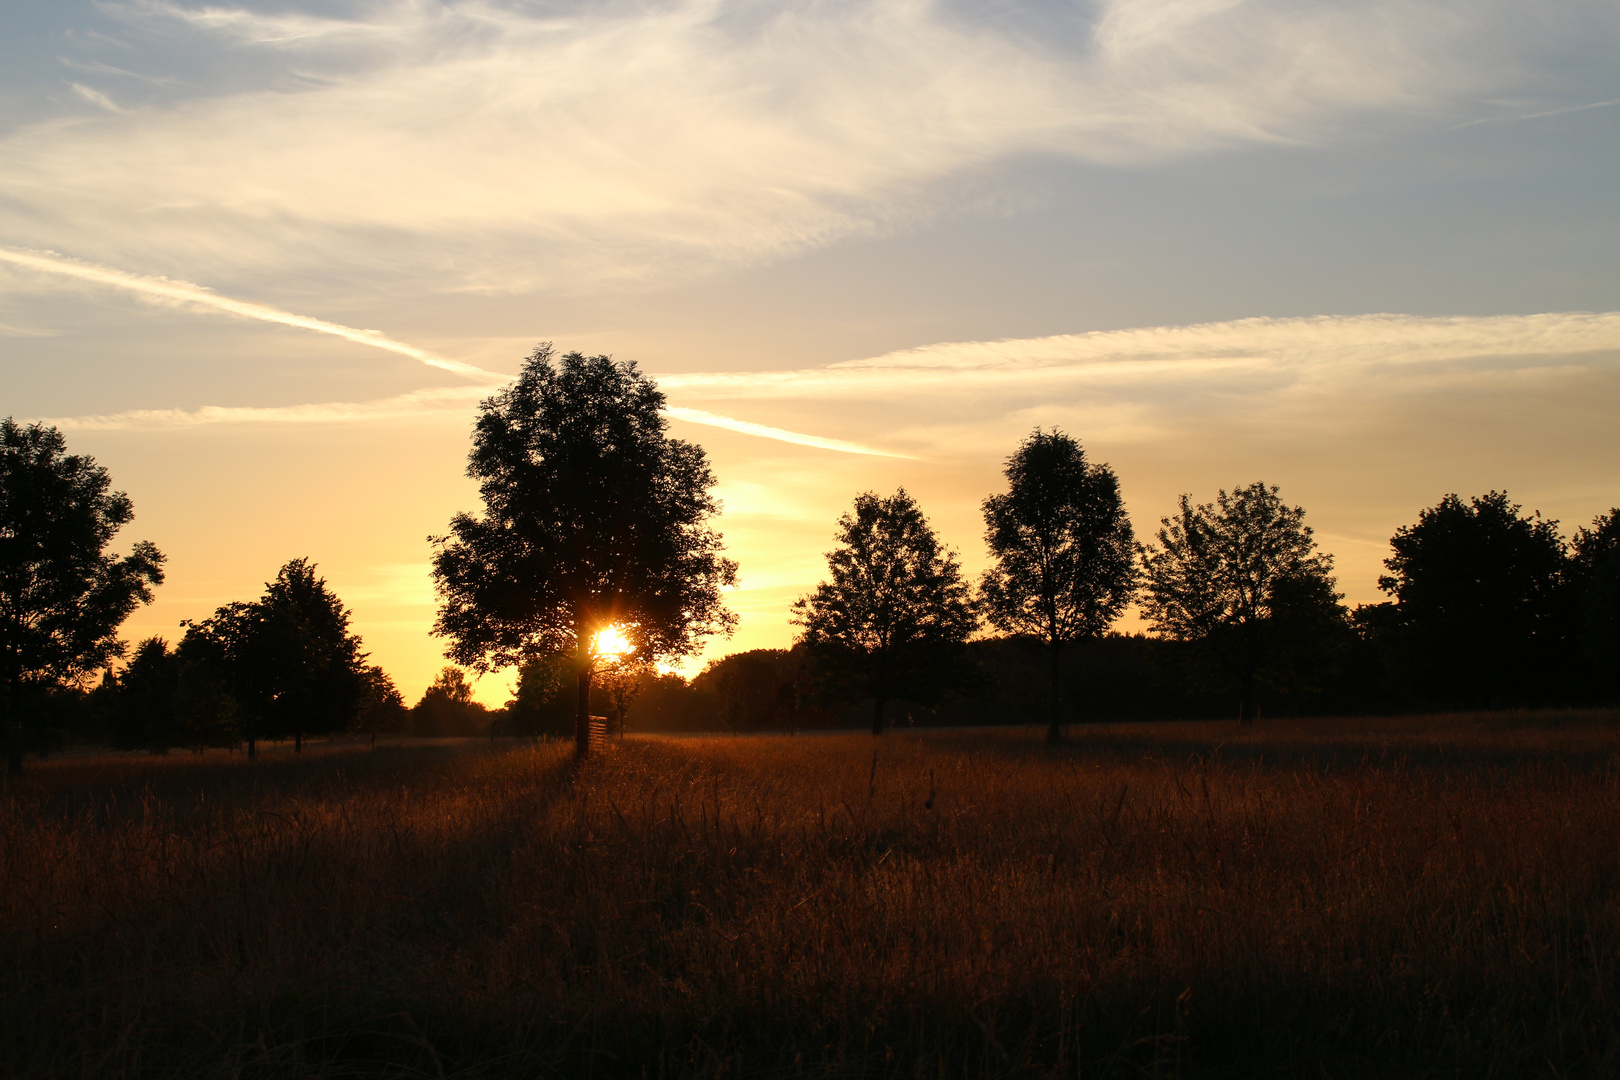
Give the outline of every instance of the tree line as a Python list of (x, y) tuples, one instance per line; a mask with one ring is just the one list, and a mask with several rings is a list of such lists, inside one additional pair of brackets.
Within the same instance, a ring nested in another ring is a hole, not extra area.
[[(1620, 508), (1603, 513), (1570, 535), (1496, 491), (1466, 499), (1450, 493), (1392, 536), (1380, 603), (1348, 608), (1301, 509), (1264, 482), (1220, 491), (1206, 504), (1184, 494), (1148, 542), (1137, 542), (1114, 472), (1063, 431), (1036, 429), (1006, 461), (1006, 490), (982, 501), (991, 568), (971, 583), (909, 492), (859, 494), (838, 523), (826, 579), (792, 606), (793, 649), (749, 651), (712, 662), (690, 683), (659, 671), (736, 626), (722, 599), (738, 574), (713, 526), (715, 478), (700, 446), (667, 436), (663, 394), (631, 363), (538, 347), (514, 384), (481, 404), (467, 473), (478, 482), (483, 512), (457, 514), (445, 535), (429, 537), (446, 657), (478, 673), (515, 665), (518, 685), (504, 711), (480, 707), (461, 668), (448, 666), (412, 710), (349, 628), (350, 614), (306, 558), (287, 562), (256, 601), (231, 603), (184, 627), (177, 643), (153, 637), (128, 650), (116, 630), (163, 580), (164, 555), (144, 540), (120, 558), (106, 550), (134, 510), (94, 459), (69, 453), (55, 428), (0, 421), (0, 644), (10, 768), (53, 728), (95, 732), (121, 748), (236, 746), (343, 731), (571, 735), (583, 755), (594, 708), (611, 726), (794, 727), (846, 723), (858, 705), (880, 734), (895, 715), (947, 722), (1043, 718), (1054, 741), (1074, 719), (1159, 715), (1259, 715), (1264, 703), (1300, 712), (1489, 707), (1614, 702), (1620, 694)], [(1134, 604), (1150, 632), (1121, 636), (1113, 628)]]

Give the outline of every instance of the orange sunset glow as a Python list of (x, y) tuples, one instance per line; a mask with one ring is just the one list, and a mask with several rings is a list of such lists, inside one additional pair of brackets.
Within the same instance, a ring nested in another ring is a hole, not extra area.
[(0, 1019), (0, 1069), (17, 1080), (561, 1080), (1613, 1078), (1620, 1061), (1620, 0), (5, 0), (0, 5)]

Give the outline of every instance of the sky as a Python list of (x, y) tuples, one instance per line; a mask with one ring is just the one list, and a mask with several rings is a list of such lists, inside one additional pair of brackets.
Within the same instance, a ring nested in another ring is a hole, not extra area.
[[(133, 641), (257, 594), (287, 559), (309, 556), (348, 606), (366, 646), (413, 702), (441, 665), (427, 537), (479, 502), (464, 467), (478, 402), (511, 378), (538, 342), (635, 361), (668, 394), (672, 434), (704, 445), (719, 479), (720, 529), (741, 569), (738, 632), (695, 661), (790, 642), (789, 605), (822, 578), (837, 519), (860, 491), (910, 490), (970, 573), (986, 566), (980, 502), (1002, 488), (1004, 460), (1035, 427), (1061, 427), (1116, 471), (1141, 539), (1176, 502), (1263, 480), (1304, 509), (1351, 605), (1372, 602), (1390, 534), (1446, 494), (1498, 491), (1572, 529), (1620, 502), (1620, 8), (1615, 0), (1053, 0), (687, 2), (6, 0), (0, 17), (0, 414), (53, 423), (109, 471), (137, 511), (118, 543), (150, 538), (169, 556), (167, 583), (124, 629)], [(480, 679), (480, 699), (502, 704), (510, 674)]]

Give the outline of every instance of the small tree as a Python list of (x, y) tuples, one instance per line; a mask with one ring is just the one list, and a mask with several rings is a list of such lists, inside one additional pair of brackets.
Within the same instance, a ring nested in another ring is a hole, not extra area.
[(1089, 464), (1078, 441), (1060, 431), (1034, 431), (1006, 463), (1009, 492), (985, 499), (986, 542), (997, 562), (980, 580), (981, 606), (989, 622), (1004, 633), (1033, 636), (1047, 646), (1050, 681), (1048, 742), (1061, 740), (1059, 697), (1061, 655), (1067, 647), (1105, 633), (1129, 604), (1136, 590), (1135, 538), (1120, 495), (1118, 479), (1107, 464)]
[(362, 695), (353, 730), (370, 736), (371, 747), (375, 748), (377, 735), (381, 733), (396, 733), (405, 730), (408, 720), (408, 713), (401, 694), (391, 677), (379, 666), (366, 666), (362, 672)]
[(616, 662), (600, 671), (599, 680), (607, 704), (604, 710), (607, 733), (614, 736), (622, 736), (625, 731), (630, 706), (639, 695), (647, 678), (654, 670), (629, 658), (621, 658)]
[(490, 711), (473, 698), (473, 687), (461, 670), (447, 665), (426, 690), (416, 706), (411, 711), (412, 732), (420, 736), (464, 736), (485, 733), (490, 721)]
[(517, 734), (553, 738), (565, 738), (574, 735), (577, 704), (575, 670), (572, 658), (561, 654), (543, 654), (527, 658), (518, 665), (517, 683), (506, 705), (506, 712)]
[(227, 604), (206, 620), (185, 623), (188, 629), (179, 649), (183, 656), (197, 658), (218, 672), (242, 710), (249, 756), (255, 757), (258, 739), (292, 737), (299, 752), (304, 735), (348, 730), (355, 721), (367, 695), (367, 678), (360, 638), (349, 632), (350, 614), (307, 558), (296, 559), (284, 564), (259, 601)]
[(449, 640), (448, 657), (483, 672), (540, 654), (570, 656), (574, 667), (576, 753), (588, 754), (591, 679), (601, 655), (595, 646), (598, 634), (612, 626), (627, 640), (635, 656), (647, 662), (691, 655), (704, 635), (730, 633), (736, 619), (721, 603), (721, 589), (736, 582), (736, 563), (721, 556), (721, 536), (707, 525), (719, 508), (709, 491), (716, 483), (700, 446), (666, 436), (662, 393), (631, 364), (573, 353), (555, 359), (550, 345), (542, 345), (529, 358), (515, 384), (482, 403), (467, 474), (479, 482), (485, 513), (456, 515), (448, 535), (429, 538), (436, 546), (433, 574), (441, 603), (434, 633)]
[(729, 730), (757, 730), (769, 727), (791, 727), (796, 717), (800, 655), (785, 649), (753, 649), (710, 661), (692, 681), (692, 690), (713, 696), (721, 724)]
[(152, 587), (162, 583), (164, 557), (151, 542), (136, 542), (130, 555), (120, 558), (105, 551), (113, 536), (134, 517), (131, 501), (122, 492), (111, 492), (109, 475), (88, 456), (65, 454), (65, 440), (57, 429), (36, 424), (23, 427), (8, 418), (0, 422), (0, 664), (8, 742), (8, 772), (21, 770), (23, 750), (21, 698), (24, 691), (80, 684), (125, 650), (115, 631), (137, 606), (152, 601)]
[(1333, 639), (1327, 628), (1348, 626), (1332, 574), (1331, 556), (1317, 550), (1311, 529), (1303, 523), (1304, 509), (1283, 503), (1276, 487), (1258, 483), (1230, 492), (1220, 491), (1214, 503), (1193, 505), (1184, 493), (1176, 517), (1161, 519), (1157, 546), (1141, 546), (1145, 583), (1143, 611), (1154, 631), (1174, 639), (1201, 643), (1240, 686), (1239, 719), (1245, 723), (1255, 719), (1257, 683), (1278, 671), (1282, 659), (1296, 672), (1302, 665), (1298, 647), (1309, 638)]
[(915, 501), (902, 489), (887, 499), (868, 492), (856, 497), (852, 513), (841, 516), (837, 536), (840, 547), (826, 554), (832, 578), (794, 604), (792, 622), (799, 627), (810, 675), (828, 696), (845, 699), (872, 697), (874, 736), (884, 732), (884, 708), (891, 699), (904, 698), (928, 705), (962, 681), (962, 646), (977, 624), (954, 552), (944, 549)]
[(125, 750), (144, 749), (155, 754), (166, 753), (176, 739), (176, 718), (181, 660), (162, 637), (153, 636), (137, 644), (129, 661), (117, 679), (113, 710), (112, 743), (116, 748)]
[(1399, 528), (1391, 539), (1392, 552), (1378, 586), (1394, 597), (1389, 640), (1392, 666), (1398, 679), (1428, 702), (1452, 706), (1536, 699), (1540, 691), (1565, 681), (1573, 651), (1568, 639), (1574, 628), (1565, 581), (1569, 558), (1557, 522), (1526, 514), (1501, 491), (1466, 500), (1449, 493), (1436, 506), (1422, 510), (1416, 524)]

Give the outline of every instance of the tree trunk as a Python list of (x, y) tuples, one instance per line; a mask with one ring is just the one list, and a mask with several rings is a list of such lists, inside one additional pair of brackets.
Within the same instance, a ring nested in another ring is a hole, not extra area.
[(295, 734), (295, 754), (301, 754), (302, 746), (302, 735), (300, 731)]
[(1254, 689), (1255, 679), (1252, 673), (1246, 673), (1240, 677), (1240, 702), (1239, 717), (1240, 723), (1247, 724), (1254, 722), (1257, 708), (1254, 698)]
[(884, 734), (884, 709), (888, 699), (881, 697), (874, 698), (872, 732), (875, 737)]
[(575, 752), (576, 759), (585, 759), (589, 752), (591, 670), (588, 660), (580, 664), (577, 679), (577, 705), (575, 739), (576, 743)]
[(1061, 647), (1055, 642), (1051, 642), (1049, 646), (1050, 690), (1047, 742), (1053, 745), (1062, 742), (1062, 733), (1060, 721), (1060, 666)]
[(7, 770), (8, 774), (19, 774), (23, 765), (22, 718), (17, 705), (17, 679), (14, 674), (7, 678), (6, 695), (6, 715), (8, 734), (8, 759)]

